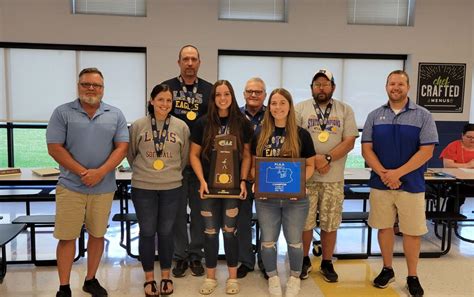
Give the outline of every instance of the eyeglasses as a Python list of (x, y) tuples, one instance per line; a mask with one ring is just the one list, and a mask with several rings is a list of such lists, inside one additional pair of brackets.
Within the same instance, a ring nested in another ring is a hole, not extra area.
[(471, 141), (474, 141), (474, 136), (463, 135), (463, 137), (464, 137)]
[(252, 95), (253, 93), (257, 96), (259, 96), (263, 94), (265, 92), (262, 90), (245, 90), (245, 93), (248, 95)]
[(86, 89), (90, 89), (91, 87), (96, 90), (99, 89), (103, 88), (104, 86), (99, 84), (91, 83), (87, 83), (83, 82), (85, 83), (79, 83), (80, 86)]
[(315, 83), (311, 86), (318, 88), (324, 88), (332, 86), (331, 83)]

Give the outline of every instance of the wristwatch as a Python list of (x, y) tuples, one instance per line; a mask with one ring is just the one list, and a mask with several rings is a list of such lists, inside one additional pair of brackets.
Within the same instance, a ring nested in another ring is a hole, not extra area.
[(332, 156), (328, 154), (325, 154), (325, 158), (328, 163), (329, 164), (330, 164), (332, 160)]

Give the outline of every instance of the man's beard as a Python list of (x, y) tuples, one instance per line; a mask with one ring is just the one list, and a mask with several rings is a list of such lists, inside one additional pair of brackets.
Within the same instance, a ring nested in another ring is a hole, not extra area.
[(82, 96), (84, 97), (80, 97), (80, 99), (81, 101), (86, 103), (90, 105), (96, 105), (100, 103), (101, 99), (101, 97), (97, 96)]
[(332, 97), (332, 93), (327, 94), (323, 93), (315, 94), (313, 92), (313, 97), (316, 102), (320, 104), (324, 104), (329, 102), (330, 101)]

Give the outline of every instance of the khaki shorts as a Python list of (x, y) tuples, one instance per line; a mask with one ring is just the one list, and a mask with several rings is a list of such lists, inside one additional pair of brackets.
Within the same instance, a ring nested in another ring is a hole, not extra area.
[(322, 230), (328, 232), (336, 231), (339, 227), (342, 220), (342, 213), (344, 197), (344, 182), (320, 182), (308, 181), (307, 184), (309, 203), (309, 210), (304, 229), (306, 231), (314, 229), (316, 226), (316, 218), (318, 212), (321, 231)]
[(374, 228), (381, 229), (393, 228), (398, 213), (399, 229), (402, 233), (413, 236), (420, 236), (427, 233), (428, 231), (426, 224), (425, 207), (425, 193), (410, 193), (405, 191), (387, 190), (380, 190), (372, 188), (370, 192), (370, 202), (369, 225)]
[(88, 233), (94, 237), (99, 238), (103, 237), (106, 232), (114, 193), (96, 194), (85, 194), (72, 191), (67, 189), (61, 185), (57, 185), (56, 190), (56, 209), (54, 237), (60, 240), (72, 240), (78, 238), (83, 224), (85, 224)]

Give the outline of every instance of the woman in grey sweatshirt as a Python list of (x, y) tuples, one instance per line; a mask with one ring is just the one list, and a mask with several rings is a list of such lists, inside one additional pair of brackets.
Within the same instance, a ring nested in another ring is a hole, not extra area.
[[(145, 296), (167, 295), (173, 293), (173, 283), (170, 279), (170, 273), (173, 251), (173, 237), (172, 232), (180, 199), (184, 193), (182, 189), (182, 171), (188, 161), (189, 142), (190, 132), (185, 122), (171, 115), (172, 103), (172, 92), (167, 85), (162, 84), (154, 87), (151, 93), (148, 105), (148, 116), (141, 118), (134, 122), (130, 128), (130, 143), (127, 158), (133, 171), (132, 178), (132, 199), (137, 216), (140, 230), (139, 237), (139, 253), (145, 276)], [(161, 279), (159, 290), (154, 279), (155, 240), (156, 232), (158, 236), (158, 252), (160, 257)]]

